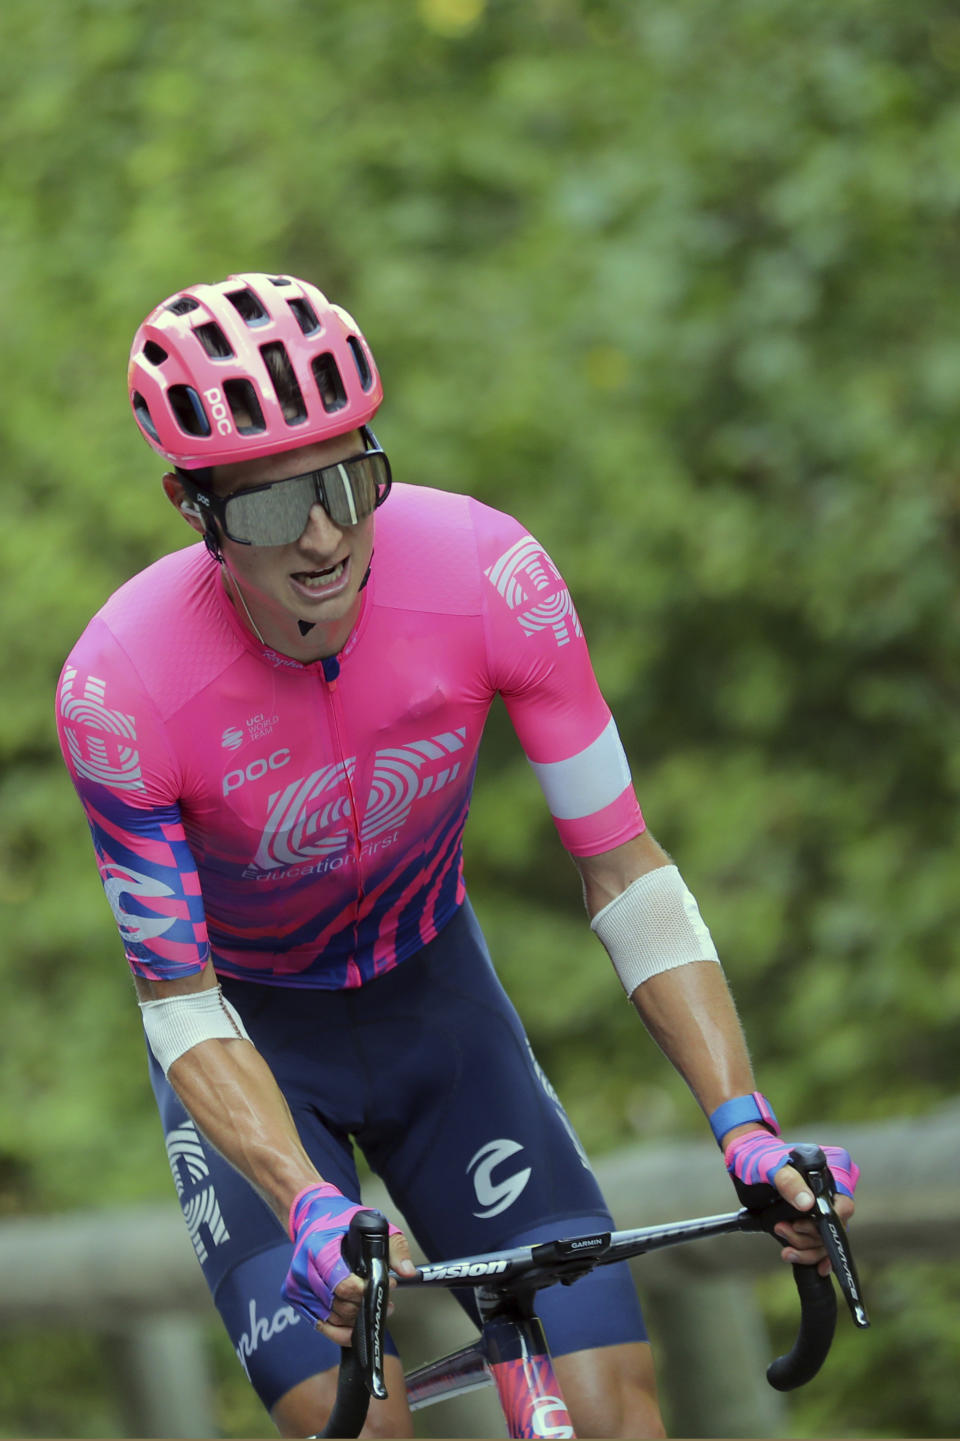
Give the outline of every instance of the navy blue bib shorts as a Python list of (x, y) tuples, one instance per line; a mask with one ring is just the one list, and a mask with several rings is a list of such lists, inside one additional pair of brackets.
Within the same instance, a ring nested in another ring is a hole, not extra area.
[[(482, 933), (467, 901), (441, 933), (418, 954), (359, 989), (339, 991), (268, 986), (225, 979), (222, 984), (287, 1099), (303, 1144), (323, 1177), (359, 1203), (361, 1196), (352, 1143), (386, 1186), (413, 1239), (429, 1260), (447, 1259), (576, 1232), (614, 1229), (611, 1217), (575, 1132), (532, 1052), (522, 1026), (494, 971)], [(247, 1181), (202, 1139), (151, 1055), (151, 1074), (180, 1203), (205, 1278), (246, 1373), (267, 1410), (294, 1385), (339, 1363), (339, 1348), (311, 1329), (280, 1295), (293, 1248), (273, 1214)], [(556, 1286), (538, 1293), (537, 1306), (554, 1355), (647, 1338), (629, 1267), (623, 1264), (599, 1269), (571, 1287)], [(474, 1320), (478, 1319), (471, 1291), (457, 1297)]]

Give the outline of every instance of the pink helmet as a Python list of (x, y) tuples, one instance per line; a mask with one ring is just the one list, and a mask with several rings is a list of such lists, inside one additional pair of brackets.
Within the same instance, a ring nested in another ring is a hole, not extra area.
[(150, 446), (175, 464), (190, 469), (230, 463), (316, 442), (360, 427), (370, 421), (382, 401), (382, 385), (370, 348), (349, 313), (330, 303), (316, 286), (289, 276), (246, 272), (216, 284), (201, 284), (179, 291), (156, 307), (138, 329), (131, 350), (127, 384), (136, 421)]

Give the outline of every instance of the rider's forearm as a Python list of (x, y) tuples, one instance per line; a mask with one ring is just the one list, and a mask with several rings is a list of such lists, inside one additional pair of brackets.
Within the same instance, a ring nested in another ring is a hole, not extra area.
[(649, 1032), (688, 1085), (707, 1116), (726, 1100), (755, 1090), (752, 1067), (740, 1022), (721, 967), (711, 960), (681, 966), (651, 977), (635, 990), (631, 999)]
[[(714, 959), (690, 960), (688, 954), (668, 968), (650, 976), (632, 990), (631, 999), (651, 1035), (683, 1077), (708, 1117), (722, 1102), (754, 1091), (755, 1083), (745, 1040), (721, 966)], [(646, 831), (633, 840), (597, 856), (576, 858), (583, 880), (587, 909), (592, 918), (639, 879), (670, 864), (670, 857)], [(710, 940), (701, 932), (693, 936), (693, 946)], [(752, 1126), (731, 1127), (724, 1140)], [(695, 908), (692, 896), (686, 899)]]
[(266, 1062), (249, 1041), (208, 1039), (190, 1048), (172, 1064), (167, 1077), (200, 1131), (232, 1165), (248, 1179), (270, 1205), (286, 1231), (290, 1205), (300, 1190), (322, 1179), (304, 1150), (285, 1100)]

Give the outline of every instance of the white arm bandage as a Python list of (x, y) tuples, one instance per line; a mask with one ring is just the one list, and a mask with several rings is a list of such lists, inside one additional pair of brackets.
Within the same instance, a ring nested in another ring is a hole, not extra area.
[(720, 963), (709, 931), (701, 916), (695, 899), (683, 881), (676, 865), (668, 865), (643, 874), (594, 916), (590, 924), (608, 952), (628, 997), (644, 981), (657, 974), (692, 962), (707, 960)]
[(151, 1050), (166, 1075), (174, 1061), (199, 1042), (209, 1039), (250, 1039), (239, 1015), (218, 987), (163, 999), (140, 1002), (144, 1028)]

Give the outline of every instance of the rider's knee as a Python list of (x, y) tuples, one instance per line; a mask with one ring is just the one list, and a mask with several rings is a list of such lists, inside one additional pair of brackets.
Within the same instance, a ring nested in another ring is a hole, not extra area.
[(628, 1382), (617, 1388), (613, 1387), (602, 1397), (587, 1403), (585, 1413), (574, 1416), (578, 1436), (610, 1438), (617, 1441), (660, 1441), (667, 1436), (656, 1396)]
[[(302, 1437), (318, 1434), (323, 1428), (335, 1402), (337, 1371), (332, 1370), (309, 1377), (284, 1394), (271, 1409), (271, 1417), (282, 1437)], [(384, 1374), (389, 1394), (385, 1401), (371, 1401), (365, 1425), (360, 1434), (362, 1438), (405, 1438), (413, 1436), (412, 1419), (407, 1405), (401, 1365), (396, 1357), (389, 1355), (385, 1357)]]
[(366, 1422), (360, 1434), (362, 1438), (409, 1438), (414, 1436), (412, 1419), (405, 1405), (401, 1407), (393, 1406), (390, 1400), (383, 1402), (371, 1402)]
[(648, 1441), (661, 1441), (667, 1435), (656, 1395), (640, 1388), (628, 1387), (623, 1399), (620, 1423), (621, 1429), (611, 1434), (621, 1437), (641, 1437)]
[(629, 1438), (633, 1441), (658, 1441), (666, 1435), (656, 1393), (656, 1384), (650, 1348), (647, 1343), (631, 1343), (575, 1353), (555, 1358), (555, 1365), (577, 1435), (582, 1437)]
[(667, 1436), (656, 1396), (643, 1389), (626, 1382), (619, 1386), (611, 1386), (603, 1396), (595, 1396), (579, 1403), (571, 1402), (571, 1412), (577, 1435), (586, 1438), (608, 1438), (612, 1441), (660, 1441)]

